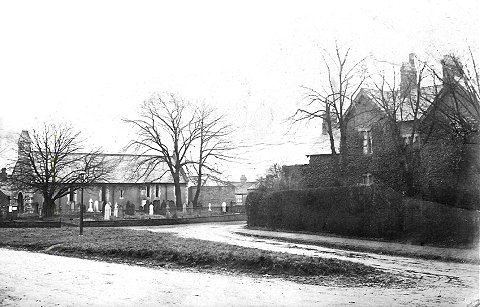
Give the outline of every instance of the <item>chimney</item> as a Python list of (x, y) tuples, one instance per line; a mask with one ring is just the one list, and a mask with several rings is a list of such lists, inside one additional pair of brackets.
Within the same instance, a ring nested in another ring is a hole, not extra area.
[(453, 55), (444, 55), (443, 59), (441, 60), (443, 75), (443, 83), (445, 84), (454, 82), (457, 78), (461, 77), (463, 68), (461, 62)]
[(411, 90), (416, 86), (417, 80), (417, 72), (415, 66), (415, 53), (409, 53), (409, 62), (403, 62), (400, 71), (401, 75), (400, 84), (400, 93), (402, 97), (406, 97), (410, 95)]

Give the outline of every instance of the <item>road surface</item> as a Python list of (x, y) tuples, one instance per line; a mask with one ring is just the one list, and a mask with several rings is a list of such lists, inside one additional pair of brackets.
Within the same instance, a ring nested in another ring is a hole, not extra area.
[(153, 268), (50, 255), (38, 253), (0, 249), (0, 306), (344, 306), (348, 305), (365, 306), (465, 306), (478, 298), (478, 266), (471, 264), (452, 263), (351, 252), (308, 245), (286, 243), (274, 240), (266, 240), (243, 236), (234, 233), (244, 226), (240, 223), (222, 224), (201, 224), (182, 226), (136, 228), (142, 231), (174, 232), (179, 235), (253, 247), (318, 257), (330, 257), (365, 263), (393, 273), (411, 276), (419, 280), (416, 288), (386, 288), (361, 286), (357, 287), (306, 285), (271, 277), (261, 276), (253, 277), (246, 274), (214, 273), (203, 271)]
[[(479, 298), (479, 275), (480, 269), (477, 264), (457, 263), (406, 257), (392, 256), (363, 252), (356, 252), (305, 244), (290, 243), (272, 239), (264, 239), (238, 234), (239, 230), (244, 232), (245, 222), (233, 222), (231, 223), (213, 223), (182, 225), (171, 227), (162, 226), (154, 227), (131, 227), (137, 230), (174, 233), (180, 236), (213, 241), (260, 249), (317, 257), (333, 258), (361, 263), (375, 267), (394, 274), (399, 274), (420, 280), (419, 286), (411, 293), (423, 292), (426, 297), (432, 300), (442, 298), (445, 303), (472, 301)], [(377, 243), (381, 245), (382, 241)]]

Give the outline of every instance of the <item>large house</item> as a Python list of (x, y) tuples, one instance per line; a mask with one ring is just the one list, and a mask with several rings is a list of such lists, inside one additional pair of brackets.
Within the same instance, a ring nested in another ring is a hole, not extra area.
[[(478, 132), (464, 138), (451, 132), (452, 126), (458, 124), (458, 116), (469, 121), (469, 105), (477, 108), (477, 101), (462, 104), (461, 86), (453, 88), (447, 83), (435, 85), (418, 87), (414, 55), (410, 55), (409, 61), (402, 64), (400, 87), (389, 91), (382, 91), (378, 89), (361, 89), (345, 114), (347, 122), (347, 156), (342, 183), (352, 185), (369, 185), (373, 183), (389, 186), (407, 195), (420, 197), (463, 207), (477, 207), (480, 199), (479, 160), (480, 155)], [(333, 163), (332, 156), (329, 151), (328, 136), (324, 135), (323, 141), (319, 142), (323, 150), (309, 154), (309, 164), (286, 167), (287, 173), (299, 187), (313, 188), (340, 184)], [(445, 58), (443, 81), (448, 82), (454, 73), (445, 68)], [(338, 132), (334, 132), (338, 143)]]
[[(110, 203), (112, 207), (116, 204), (125, 208), (128, 203), (133, 204), (136, 210), (143, 210), (146, 203), (166, 203), (165, 201), (176, 201), (173, 179), (165, 163), (159, 163), (153, 171), (143, 176), (135, 176), (132, 171), (136, 155), (124, 154), (102, 154), (102, 158), (112, 166), (111, 170), (108, 175), (108, 180), (101, 181), (87, 186), (83, 189), (75, 190), (55, 201), (55, 214), (72, 212), (79, 210), (82, 199), (87, 212), (101, 212), (105, 203)], [(41, 214), (43, 201), (42, 193), (26, 188), (16, 188), (10, 191), (10, 197), (15, 208), (20, 213), (28, 212)], [(31, 141), (27, 130), (22, 132), (18, 142), (19, 156)], [(182, 200), (187, 203), (187, 179), (183, 171), (180, 180), (181, 186)], [(15, 167), (13, 172), (18, 171)]]

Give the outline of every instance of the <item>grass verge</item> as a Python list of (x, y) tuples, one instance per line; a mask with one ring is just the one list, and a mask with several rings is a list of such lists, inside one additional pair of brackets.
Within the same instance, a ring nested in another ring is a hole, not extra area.
[[(461, 256), (457, 256), (446, 254), (441, 254), (429, 253), (428, 251), (422, 252), (415, 252), (407, 250), (391, 249), (385, 248), (385, 246), (379, 247), (373, 247), (344, 242), (339, 243), (333, 242), (297, 239), (273, 236), (266, 234), (260, 234), (246, 233), (238, 230), (235, 234), (262, 239), (273, 239), (296, 244), (306, 244), (329, 248), (337, 248), (349, 251), (358, 252), (369, 252), (383, 255), (407, 257), (411, 257), (428, 260), (433, 260), (449, 262), (465, 263), (480, 264), (478, 257)], [(409, 244), (402, 241), (397, 241), (381, 240), (377, 238), (370, 238), (346, 236), (336, 236), (335, 234), (327, 233), (318, 233), (298, 231), (273, 229), (258, 227), (248, 227), (248, 229), (255, 230), (275, 232), (286, 233), (294, 233), (330, 237), (337, 237), (358, 240), (368, 240), (380, 242), (393, 243), (409, 245)], [(457, 248), (460, 249), (464, 249), (465, 251), (472, 250), (478, 251), (478, 247), (469, 246), (467, 247), (461, 246), (464, 248)], [(431, 246), (435, 248), (443, 248), (439, 246)]]
[(258, 274), (278, 275), (303, 282), (328, 284), (333, 282), (348, 286), (357, 285), (378, 285), (383, 287), (399, 285), (405, 283), (401, 278), (366, 265), (342, 260), (302, 256), (242, 247), (220, 243), (178, 237), (171, 234), (147, 232), (112, 228), (86, 228), (83, 236), (79, 236), (77, 228), (61, 228), (59, 229), (0, 229), (0, 246), (63, 255), (112, 261), (117, 261), (154, 266), (175, 265), (183, 268), (190, 267), (199, 269), (220, 270)]

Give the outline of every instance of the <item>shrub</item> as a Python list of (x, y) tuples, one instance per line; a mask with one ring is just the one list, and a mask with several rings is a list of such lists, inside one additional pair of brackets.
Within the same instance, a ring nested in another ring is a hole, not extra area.
[(248, 221), (248, 226), (261, 226), (275, 229), (278, 228), (305, 231), (324, 232), (330, 232), (339, 234), (375, 237), (393, 237), (401, 231), (402, 224), (391, 221), (401, 221), (401, 197), (395, 192), (388, 190), (383, 191), (377, 187), (352, 186), (354, 187), (336, 187), (307, 190), (300, 190), (280, 191), (268, 193), (258, 192), (250, 193), (246, 201)]

